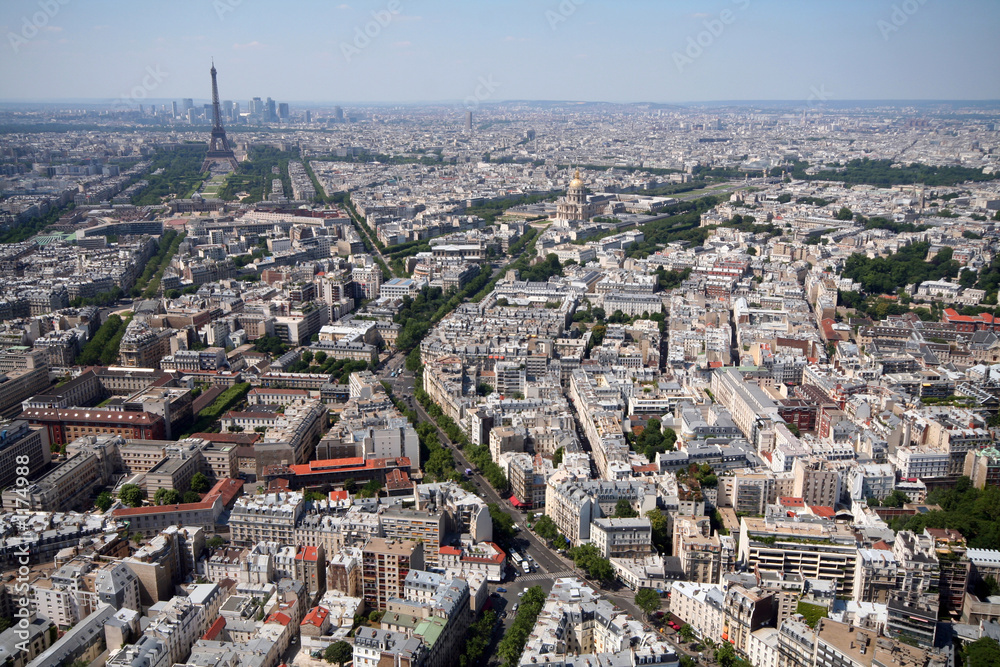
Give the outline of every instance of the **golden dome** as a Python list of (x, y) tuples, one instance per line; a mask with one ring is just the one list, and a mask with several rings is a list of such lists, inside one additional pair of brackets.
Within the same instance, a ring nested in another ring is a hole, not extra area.
[(580, 189), (584, 188), (584, 183), (581, 178), (579, 170), (576, 170), (573, 180), (570, 183), (569, 187), (573, 189)]

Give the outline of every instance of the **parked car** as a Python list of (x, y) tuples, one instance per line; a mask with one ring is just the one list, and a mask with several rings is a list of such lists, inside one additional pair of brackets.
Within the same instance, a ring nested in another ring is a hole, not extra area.
[(503, 587), (499, 587), (495, 590), (499, 593), (506, 593), (507, 591), (507, 589)]

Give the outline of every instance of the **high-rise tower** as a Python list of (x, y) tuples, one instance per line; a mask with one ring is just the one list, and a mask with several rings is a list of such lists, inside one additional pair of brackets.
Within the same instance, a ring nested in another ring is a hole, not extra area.
[(214, 116), (209, 149), (202, 167), (202, 171), (208, 171), (221, 166), (227, 171), (236, 171), (238, 167), (234, 152), (229, 145), (225, 130), (223, 126), (217, 82), (217, 72), (213, 62), (211, 69), (212, 87), (213, 117)]

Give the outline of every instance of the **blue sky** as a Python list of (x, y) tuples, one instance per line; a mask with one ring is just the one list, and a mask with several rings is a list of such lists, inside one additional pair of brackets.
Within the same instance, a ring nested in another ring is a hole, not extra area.
[[(151, 98), (208, 98), (210, 57), (219, 69), (222, 98), (238, 100), (269, 96), (279, 101), (327, 101), (339, 103), (457, 101), (478, 95), (483, 102), (509, 99), (678, 102), (723, 100), (984, 99), (1000, 99), (1000, 39), (1000, 3), (995, 0), (390, 0), (361, 1), (190, 0), (114, 2), (107, 0), (4, 0), (0, 5), (0, 100), (89, 98), (116, 99), (139, 87)], [(370, 38), (357, 38), (367, 27)]]

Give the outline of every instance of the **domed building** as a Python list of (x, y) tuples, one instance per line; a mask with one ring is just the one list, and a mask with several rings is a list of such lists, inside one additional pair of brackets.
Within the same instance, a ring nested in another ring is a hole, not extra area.
[(581, 178), (580, 171), (576, 170), (574, 177), (570, 184), (565, 197), (557, 202), (556, 220), (565, 221), (575, 220), (586, 221), (600, 214), (600, 205), (589, 202), (584, 182)]

